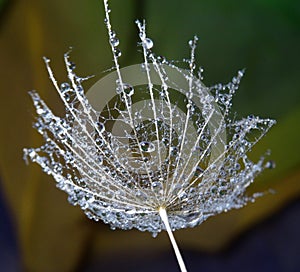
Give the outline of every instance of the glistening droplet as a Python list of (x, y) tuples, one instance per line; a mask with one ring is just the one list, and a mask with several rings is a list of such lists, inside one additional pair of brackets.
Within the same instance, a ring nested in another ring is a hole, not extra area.
[(153, 182), (152, 183), (152, 188), (155, 193), (162, 193), (163, 189), (163, 186), (161, 182), (157, 181)]
[(141, 150), (144, 152), (153, 152), (155, 149), (155, 145), (153, 143), (145, 141), (143, 141), (139, 144), (141, 145)]
[(147, 50), (148, 48), (148, 50), (152, 48), (154, 44), (152, 40), (150, 38), (146, 38), (143, 42), (143, 46), (144, 45)]
[(122, 93), (123, 90), (125, 94), (129, 96), (130, 96), (134, 94), (134, 90), (133, 86), (127, 83), (123, 83), (121, 86), (121, 84), (116, 88), (116, 92), (119, 94)]
[(69, 90), (70, 90), (70, 84), (65, 82), (61, 84), (61, 90), (63, 93)]
[(121, 56), (122, 54), (120, 50), (116, 48), (114, 51), (114, 53), (117, 58)]
[(266, 161), (265, 168), (272, 169), (276, 167), (274, 166), (276, 166), (274, 161), (271, 160), (267, 162)]
[(112, 37), (110, 40), (111, 45), (114, 47), (118, 46), (119, 44), (119, 39), (115, 37)]

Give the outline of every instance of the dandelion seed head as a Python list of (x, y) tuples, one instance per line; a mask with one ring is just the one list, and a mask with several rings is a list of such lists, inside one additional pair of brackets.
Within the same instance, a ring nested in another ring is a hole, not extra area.
[(64, 57), (69, 81), (58, 84), (50, 67), (50, 60), (44, 58), (49, 75), (65, 107), (65, 117), (57, 117), (35, 91), (30, 93), (38, 117), (34, 126), (44, 139), (44, 143), (41, 147), (24, 149), (24, 159), (38, 163), (45, 173), (53, 176), (58, 188), (66, 192), (70, 203), (79, 206), (90, 219), (101, 220), (112, 228), (129, 229), (134, 228), (156, 234), (165, 228), (159, 213), (162, 207), (167, 211), (171, 230), (198, 226), (209, 217), (222, 212), (243, 207), (247, 203), (254, 200), (258, 195), (246, 196), (245, 192), (256, 176), (265, 169), (274, 167), (274, 162), (270, 161), (266, 162), (264, 156), (257, 162), (250, 161), (248, 154), (251, 149), (266, 133), (276, 121), (269, 119), (263, 119), (253, 115), (237, 120), (230, 119), (230, 110), (233, 96), (237, 90), (244, 73), (243, 69), (227, 84), (218, 84), (207, 88), (202, 81), (203, 68), (196, 69), (195, 52), (197, 37), (187, 42), (191, 52), (186, 69), (178, 67), (152, 51), (154, 43), (146, 34), (146, 22), (137, 22), (144, 63), (120, 69), (118, 61), (122, 54), (118, 47), (120, 42), (110, 23), (109, 12), (106, 5), (106, 16), (105, 20), (115, 67), (114, 71), (99, 81), (85, 94), (82, 82), (88, 78), (79, 78), (75, 72), (75, 64), (69, 60), (69, 52)]

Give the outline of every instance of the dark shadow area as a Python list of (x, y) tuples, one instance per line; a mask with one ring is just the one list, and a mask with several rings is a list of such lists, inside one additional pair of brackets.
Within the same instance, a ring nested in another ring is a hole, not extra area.
[(20, 257), (19, 252), (17, 241), (15, 226), (12, 219), (7, 205), (4, 198), (2, 189), (1, 180), (0, 181), (0, 238), (0, 271), (7, 272), (14, 272), (21, 271)]
[[(194, 272), (198, 271), (205, 272), (229, 271), (234, 272), (253, 272), (251, 271), (262, 272), (268, 271), (277, 272), (295, 272), (300, 271), (300, 260), (299, 256), (300, 248), (300, 237), (299, 233), (300, 217), (300, 201), (296, 201), (283, 210), (275, 216), (265, 221), (261, 224), (241, 236), (227, 249), (222, 252), (214, 254), (210, 254), (181, 249), (189, 272)], [(132, 272), (175, 271), (180, 271), (172, 251), (160, 253), (147, 252), (141, 244), (141, 252), (125, 252), (121, 255), (114, 255), (109, 258), (95, 260), (83, 270), (84, 272), (105, 271), (115, 272), (120, 271)]]

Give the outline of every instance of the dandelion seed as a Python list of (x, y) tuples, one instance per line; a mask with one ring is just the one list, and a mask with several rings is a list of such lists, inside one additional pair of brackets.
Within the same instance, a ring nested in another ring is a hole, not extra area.
[[(232, 98), (238, 87), (245, 71), (239, 71), (229, 84), (224, 85), (220, 84), (207, 88), (202, 82), (202, 68), (196, 73), (195, 54), (197, 37), (188, 42), (191, 52), (187, 70), (174, 66), (162, 56), (157, 56), (151, 51), (154, 43), (146, 34), (146, 23), (137, 21), (144, 60), (144, 64), (121, 68), (117, 59), (122, 55), (118, 47), (120, 41), (111, 26), (107, 0), (104, 0), (105, 20), (114, 61), (115, 72), (97, 82), (85, 95), (81, 83), (87, 78), (80, 78), (75, 73), (75, 64), (70, 61), (68, 52), (64, 57), (69, 82), (58, 84), (50, 67), (50, 60), (44, 59), (51, 80), (65, 106), (66, 113), (63, 118), (55, 116), (36, 92), (30, 92), (38, 117), (34, 126), (44, 138), (45, 142), (41, 147), (24, 149), (24, 158), (39, 164), (46, 173), (53, 176), (57, 183), (57, 187), (67, 193), (69, 202), (74, 205), (79, 205), (90, 219), (101, 220), (110, 225), (112, 229), (136, 229), (150, 232), (155, 236), (162, 230), (166, 230), (174, 249), (181, 271), (186, 271), (185, 265), (172, 233), (175, 230), (199, 225), (209, 217), (228, 210), (240, 208), (260, 195), (246, 196), (245, 192), (256, 176), (265, 169), (274, 167), (274, 161), (265, 162), (264, 156), (256, 163), (251, 161), (247, 154), (251, 149), (266, 133), (276, 121), (269, 119), (262, 119), (252, 115), (240, 120), (230, 120), (229, 115)], [(108, 92), (111, 97), (107, 97), (98, 91), (112, 87), (113, 92)], [(250, 136), (252, 131), (256, 132), (254, 137)], [(103, 99), (94, 99), (97, 95)]]

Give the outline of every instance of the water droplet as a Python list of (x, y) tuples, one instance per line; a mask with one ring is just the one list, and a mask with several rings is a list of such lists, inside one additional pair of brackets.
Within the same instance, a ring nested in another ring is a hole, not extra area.
[(169, 138), (165, 137), (163, 137), (162, 140), (161, 140), (164, 145), (167, 145), (169, 142)]
[(155, 238), (157, 237), (158, 233), (159, 232), (152, 232), (152, 237)]
[(194, 174), (196, 178), (197, 177), (200, 176), (202, 172), (203, 174), (204, 171), (201, 167), (197, 166), (197, 167)]
[(116, 37), (116, 32), (112, 30), (110, 33), (110, 37)]
[(226, 171), (222, 168), (221, 168), (219, 173), (221, 177), (225, 177), (226, 175)]
[(40, 108), (39, 107), (36, 111), (38, 115), (40, 115), (44, 113), (44, 109)]
[[(119, 94), (122, 93), (122, 92), (124, 89), (124, 93), (129, 96), (132, 96), (134, 93), (134, 89), (132, 85), (125, 83), (123, 83), (122, 86), (120, 85), (116, 88), (116, 92)], [(123, 85), (123, 89), (122, 88)]]
[(148, 48), (148, 50), (152, 48), (154, 44), (152, 40), (149, 38), (145, 38), (143, 42), (143, 46), (144, 45), (147, 50)]
[(103, 164), (103, 157), (102, 156), (98, 156), (97, 159), (98, 164), (101, 165)]
[(267, 162), (266, 161), (265, 168), (271, 169), (274, 169), (276, 166), (275, 162), (271, 160)]
[(172, 146), (174, 147), (171, 147), (170, 152), (171, 150), (171, 155), (177, 155), (178, 151), (178, 148), (176, 146)]
[(172, 186), (172, 191), (171, 189), (172, 194), (177, 196), (180, 191), (181, 190), (183, 186), (180, 184), (177, 183)]
[(226, 189), (224, 188), (219, 188), (218, 191), (219, 195), (223, 196), (224, 195), (226, 194)]
[(70, 84), (65, 82), (61, 84), (61, 92), (65, 92), (70, 90)]
[(241, 77), (243, 76), (245, 71), (244, 70), (240, 70), (239, 72), (238, 70), (238, 76)]
[(97, 122), (96, 124), (99, 132), (101, 133), (105, 131), (105, 127), (103, 123), (101, 122)]
[(50, 59), (46, 57), (43, 57), (44, 62), (46, 63), (50, 63)]
[(28, 155), (31, 160), (36, 156), (36, 152), (33, 150), (27, 150), (29, 151), (28, 154)]
[(156, 182), (152, 182), (152, 188), (155, 193), (162, 193), (163, 191), (163, 186), (161, 182), (157, 181)]
[(142, 190), (138, 190), (136, 193), (136, 196), (142, 200), (142, 201), (146, 201), (148, 199), (148, 195), (144, 192)]
[(71, 205), (76, 206), (78, 202), (76, 201), (78, 201), (76, 195), (74, 194), (72, 194), (68, 196), (68, 201)]
[(193, 70), (196, 68), (196, 64), (194, 62), (190, 62), (189, 65), (190, 69)]
[(250, 121), (254, 119), (255, 117), (255, 116), (251, 114), (247, 117), (249, 119), (247, 120), (251, 120)]
[(70, 62), (68, 63), (69, 69), (74, 70), (76, 68), (76, 64), (74, 62)]
[(108, 191), (105, 193), (106, 197), (111, 198), (113, 198), (115, 194), (114, 193), (113, 191)]
[[(140, 39), (143, 40), (146, 38), (146, 35), (144, 31), (141, 31), (139, 34)], [(138, 20), (134, 21), (138, 24), (140, 23)]]
[(145, 141), (143, 141), (139, 144), (141, 145), (141, 150), (144, 152), (153, 152), (155, 149), (155, 145), (153, 143)]
[(157, 59), (160, 63), (164, 63), (166, 61), (165, 57), (164, 57), (160, 55), (157, 57)]
[(218, 182), (220, 186), (226, 186), (227, 183), (225, 179), (217, 179), (217, 183)]
[[(192, 99), (194, 94), (192, 93), (194, 92), (188, 91), (190, 92), (187, 92), (186, 96), (190, 101)], [(189, 102), (187, 105), (188, 108), (188, 104), (190, 108), (192, 106), (192, 102)]]
[(116, 48), (114, 51), (114, 53), (117, 58), (121, 56), (122, 54), (120, 50)]
[(240, 164), (238, 163), (237, 162), (234, 166), (235, 170), (239, 170), (240, 168)]
[(234, 184), (238, 182), (238, 179), (237, 179), (233, 177), (231, 178), (230, 179), (230, 183)]
[(214, 194), (218, 192), (218, 190), (217, 186), (213, 185), (215, 186), (212, 186), (210, 190), (212, 194), (213, 193)]
[(145, 71), (150, 70), (150, 65), (148, 62), (147, 65), (144, 63), (143, 64), (142, 62), (141, 67), (142, 72), (147, 72)]
[(98, 146), (103, 146), (104, 142), (102, 138), (101, 137), (97, 137), (96, 136), (95, 141)]
[(113, 47), (115, 47), (119, 45), (119, 39), (115, 37), (111, 37), (110, 42)]
[[(189, 111), (189, 112), (191, 115), (194, 114), (196, 109), (195, 108), (193, 105), (194, 104), (188, 103), (186, 106)], [(188, 95), (191, 97), (192, 97), (192, 95)]]

